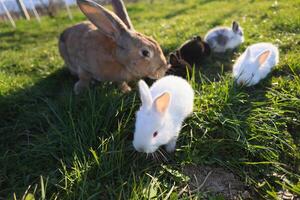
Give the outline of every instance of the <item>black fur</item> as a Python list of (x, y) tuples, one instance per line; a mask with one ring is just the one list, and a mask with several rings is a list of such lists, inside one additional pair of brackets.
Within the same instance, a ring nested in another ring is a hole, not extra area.
[(233, 21), (232, 24), (232, 28), (233, 32), (237, 33), (237, 32), (239, 29), (239, 24), (235, 21)]
[(65, 43), (66, 39), (66, 31), (64, 31), (60, 34), (59, 41)]
[(179, 50), (181, 54), (182, 59), (183, 59), (191, 65), (191, 66), (195, 64), (199, 64), (205, 57), (209, 56), (210, 52), (210, 48), (209, 48), (208, 44), (203, 41), (202, 40), (200, 36), (195, 36), (190, 40), (186, 42), (181, 46)]
[(171, 53), (169, 56), (169, 62), (171, 66), (170, 71), (167, 73), (182, 76), (186, 76), (186, 65), (190, 71), (194, 65), (196, 66), (200, 63), (206, 58), (210, 56), (211, 52), (211, 50), (208, 44), (202, 40), (200, 36), (194, 36), (193, 38), (187, 41), (179, 47), (176, 51)]

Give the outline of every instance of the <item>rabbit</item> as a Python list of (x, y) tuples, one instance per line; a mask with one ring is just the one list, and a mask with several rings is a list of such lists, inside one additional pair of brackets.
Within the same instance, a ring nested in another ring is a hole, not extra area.
[(274, 66), (278, 64), (279, 60), (279, 52), (277, 47), (270, 43), (257, 43), (248, 47), (244, 53), (237, 59), (233, 67), (233, 76), (238, 84), (241, 84), (247, 86), (252, 86), (258, 83), (260, 80), (265, 78), (270, 72)]
[(125, 23), (128, 28), (133, 30), (134, 28), (130, 19), (126, 10), (126, 8), (123, 1), (121, 0), (111, 0), (112, 6), (114, 10), (114, 11), (119, 18)]
[(193, 110), (194, 92), (190, 84), (184, 79), (180, 77), (171, 75), (168, 75), (158, 80), (149, 88), (147, 84), (141, 79), (138, 83), (140, 96), (142, 104), (136, 115), (135, 129), (134, 134), (133, 145), (136, 150), (140, 152), (151, 153), (155, 152), (160, 146), (165, 145), (168, 152), (172, 152), (175, 150), (176, 142), (184, 120), (191, 114)]
[(208, 43), (204, 42), (200, 36), (192, 36), (194, 37), (184, 43), (174, 52), (172, 52), (169, 56), (169, 64), (170, 64), (169, 68), (170, 70), (166, 73), (168, 74), (177, 75), (185, 77), (186, 75), (186, 68), (187, 66), (189, 70), (191, 70), (193, 65), (199, 64), (202, 60), (208, 57), (211, 53), (210, 47), (209, 47)]
[(208, 43), (214, 53), (223, 53), (227, 51), (225, 50), (232, 50), (234, 49), (244, 42), (244, 37), (243, 30), (236, 21), (231, 22), (233, 23), (231, 28), (227, 27), (217, 27), (210, 30), (205, 36), (204, 41)]
[(128, 26), (118, 16), (91, 0), (77, 0), (77, 3), (82, 12), (86, 15), (90, 22), (83, 22), (66, 29), (60, 36), (59, 43), (59, 47), (60, 53), (69, 69), (72, 74), (78, 76), (79, 80), (74, 87), (75, 94), (79, 94), (83, 90), (88, 87), (92, 79), (99, 81), (110, 81), (119, 82), (122, 91), (127, 92), (132, 89), (127, 85), (127, 81), (137, 80), (143, 77), (149, 77), (155, 79), (163, 77), (168, 68), (166, 59), (159, 44), (153, 39), (138, 32), (133, 29), (130, 21)]

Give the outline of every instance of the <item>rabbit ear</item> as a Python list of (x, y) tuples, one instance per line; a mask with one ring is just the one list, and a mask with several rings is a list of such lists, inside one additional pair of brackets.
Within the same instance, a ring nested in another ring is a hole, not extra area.
[(232, 28), (233, 32), (237, 32), (239, 29), (239, 24), (235, 21), (233, 21), (232, 24)]
[(204, 47), (204, 51), (205, 55), (209, 56), (211, 53), (211, 49), (208, 43), (205, 42), (203, 43), (205, 48)]
[(249, 47), (246, 49), (245, 56), (245, 58), (250, 58), (251, 56), (251, 51)]
[(173, 53), (171, 53), (169, 57), (169, 63), (172, 65), (178, 65), (179, 63), (177, 56)]
[(147, 106), (145, 107), (150, 108), (152, 104), (152, 98), (149, 87), (148, 86), (145, 82), (146, 81), (140, 80), (138, 83), (139, 88), (140, 96), (142, 102), (142, 106)]
[(160, 113), (160, 114), (164, 114), (169, 106), (170, 102), (171, 96), (169, 92), (165, 92), (163, 93), (154, 100), (154, 104), (156, 111)]
[(201, 37), (197, 35), (198, 36), (194, 36), (193, 39), (194, 40), (202, 41), (202, 38)]
[(271, 50), (265, 50), (267, 51), (263, 51), (260, 55), (257, 56), (256, 61), (259, 65), (260, 66), (262, 66), (263, 63), (265, 63), (269, 56), (271, 52), (269, 51)]
[(106, 35), (115, 39), (119, 36), (120, 36), (121, 32), (127, 29), (125, 24), (113, 13), (106, 9), (102, 6), (91, 0), (77, 0), (78, 5), (81, 10), (94, 25), (98, 27), (100, 31), (101, 31)]
[(134, 28), (128, 15), (124, 2), (121, 0), (112, 0), (111, 2), (114, 10), (118, 17), (126, 24), (127, 28), (133, 30)]

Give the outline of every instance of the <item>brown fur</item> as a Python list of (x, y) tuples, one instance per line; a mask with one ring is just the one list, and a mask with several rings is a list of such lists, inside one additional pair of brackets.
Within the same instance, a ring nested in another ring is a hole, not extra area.
[[(66, 29), (60, 36), (59, 47), (60, 53), (71, 72), (79, 77), (79, 81), (75, 84), (74, 89), (76, 94), (88, 86), (91, 79), (102, 81), (110, 81), (119, 82), (123, 91), (130, 91), (130, 87), (126, 83), (126, 82), (144, 77), (159, 78), (163, 76), (167, 70), (167, 63), (159, 44), (154, 40), (142, 34), (128, 28), (117, 16), (96, 3), (89, 0), (78, 0), (78, 5), (91, 22), (85, 22), (78, 24)], [(143, 54), (144, 50), (147, 50), (149, 57), (147, 57)]]

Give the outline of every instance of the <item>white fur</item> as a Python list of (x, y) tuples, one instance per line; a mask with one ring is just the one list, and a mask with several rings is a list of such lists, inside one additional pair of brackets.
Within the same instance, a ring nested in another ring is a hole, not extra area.
[[(244, 53), (238, 58), (233, 67), (233, 75), (236, 80), (238, 84), (243, 84), (247, 86), (251, 86), (257, 84), (260, 80), (265, 78), (270, 72), (274, 66), (278, 64), (279, 60), (279, 52), (277, 47), (270, 43), (258, 43), (252, 45), (248, 47)], [(267, 51), (271, 51), (267, 58), (265, 62), (261, 64), (258, 62), (259, 56), (260, 56)]]
[[(136, 114), (135, 132), (134, 135), (133, 145), (136, 150), (141, 152), (150, 153), (155, 152), (160, 146), (165, 145), (168, 152), (174, 151), (178, 135), (181, 129), (184, 119), (193, 112), (194, 91), (191, 86), (185, 79), (175, 76), (169, 75), (158, 80), (149, 88), (143, 80), (139, 81), (139, 88), (142, 104), (139, 110)], [(159, 113), (155, 108), (154, 101), (155, 103), (156, 98), (166, 92), (170, 93), (170, 102), (165, 113)], [(157, 136), (153, 138), (153, 133), (157, 131), (158, 132)]]
[[(204, 41), (208, 43), (211, 48), (213, 52), (219, 53), (223, 53), (227, 50), (231, 50), (234, 49), (244, 42), (243, 30), (239, 25), (237, 31), (233, 31), (233, 28), (227, 27), (217, 27), (212, 29), (205, 35), (204, 40)], [(217, 40), (217, 39), (220, 35), (221, 36), (228, 38), (228, 41), (223, 45), (219, 44)]]

